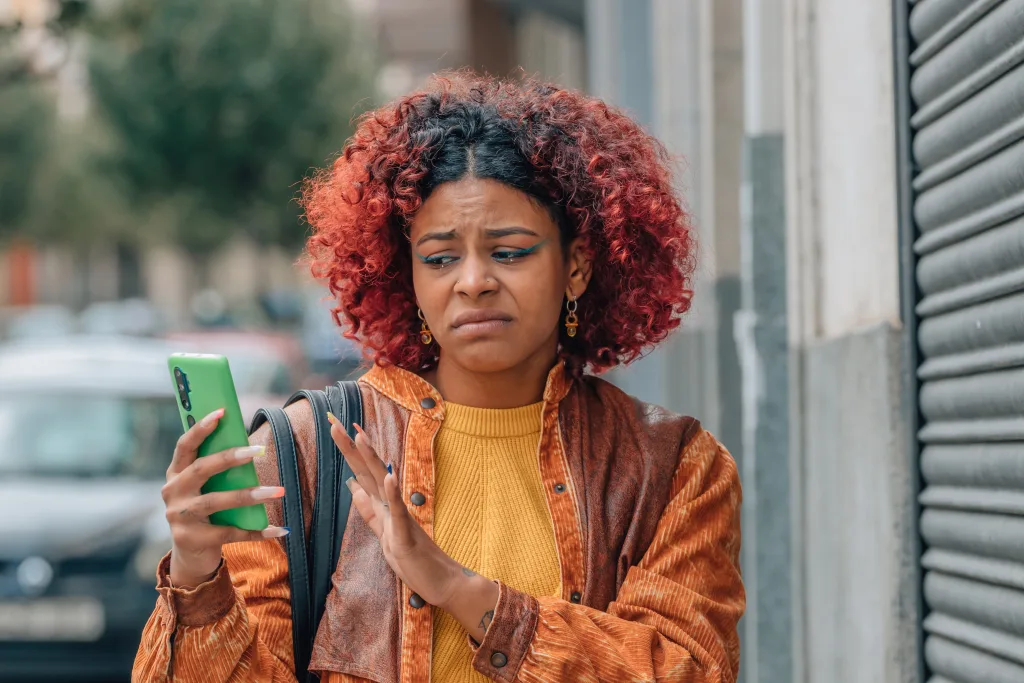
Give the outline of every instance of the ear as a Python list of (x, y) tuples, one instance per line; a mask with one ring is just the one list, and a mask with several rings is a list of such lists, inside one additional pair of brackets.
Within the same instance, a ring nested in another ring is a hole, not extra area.
[(570, 299), (574, 297), (579, 298), (586, 291), (592, 275), (592, 262), (589, 254), (583, 249), (582, 238), (576, 238), (567, 246), (567, 257), (568, 279), (566, 294)]

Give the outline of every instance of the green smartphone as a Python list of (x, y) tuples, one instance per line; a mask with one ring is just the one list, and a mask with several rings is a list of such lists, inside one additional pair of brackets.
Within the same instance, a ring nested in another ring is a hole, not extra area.
[[(248, 436), (227, 358), (221, 355), (176, 353), (169, 356), (168, 365), (173, 380), (183, 427), (185, 431), (211, 412), (223, 408), (225, 412), (214, 432), (200, 446), (198, 456), (202, 457), (228, 449), (248, 446)], [(255, 504), (216, 512), (210, 515), (210, 522), (219, 525), (231, 525), (247, 530), (262, 530), (269, 525), (265, 504)], [(254, 464), (250, 461), (212, 476), (202, 488), (203, 493), (227, 491), (258, 486), (259, 482)]]

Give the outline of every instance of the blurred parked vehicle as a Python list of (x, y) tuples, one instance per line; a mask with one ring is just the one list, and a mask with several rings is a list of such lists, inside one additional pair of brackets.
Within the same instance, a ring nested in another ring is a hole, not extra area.
[(155, 564), (171, 545), (159, 490), (181, 426), (166, 366), (167, 344), (150, 340), (81, 337), (47, 343), (13, 343), (0, 347), (0, 491), (0, 511), (5, 522), (0, 529), (0, 680), (74, 680), (114, 675), (127, 681), (142, 627), (155, 604)]
[(160, 315), (153, 305), (144, 299), (133, 298), (123, 300), (95, 303), (87, 307), (80, 315), (80, 328), (83, 333), (101, 335), (117, 335), (150, 336), (158, 332), (161, 325)]
[(6, 337), (13, 340), (32, 339), (46, 339), (63, 338), (75, 333), (78, 327), (78, 322), (73, 312), (66, 307), (55, 305), (36, 305), (5, 311), (5, 316), (8, 320), (6, 327)]
[(165, 338), (173, 346), (175, 351), (197, 353), (211, 353), (225, 355), (228, 359), (242, 411), (247, 423), (259, 407), (279, 407), (302, 383), (308, 372), (308, 367), (300, 342), (292, 334), (277, 332), (225, 329), (170, 333)]

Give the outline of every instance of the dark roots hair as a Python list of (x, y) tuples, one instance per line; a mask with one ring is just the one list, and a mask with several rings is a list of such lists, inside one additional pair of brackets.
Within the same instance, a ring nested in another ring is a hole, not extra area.
[(695, 249), (689, 218), (673, 190), (668, 156), (663, 147), (627, 116), (596, 99), (532, 80), (501, 80), (461, 72), (434, 77), (426, 88), (364, 115), (336, 163), (306, 181), (302, 201), (313, 232), (307, 244), (314, 276), (326, 280), (337, 301), (334, 318), (374, 361), (418, 371), (436, 364), (436, 347), (419, 343), (407, 224), (431, 192), (441, 184), (470, 176), (499, 181), (521, 191), (551, 212), (565, 244), (578, 237), (592, 260), (592, 278), (579, 306), (579, 333), (571, 338), (561, 331), (560, 354), (574, 370), (599, 372), (633, 360), (669, 335), (691, 304)]

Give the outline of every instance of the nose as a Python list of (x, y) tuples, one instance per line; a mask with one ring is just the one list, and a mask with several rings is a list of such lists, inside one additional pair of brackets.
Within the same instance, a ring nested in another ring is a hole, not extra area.
[(454, 290), (459, 294), (474, 299), (480, 298), (497, 290), (497, 280), (493, 277), (490, 269), (493, 262), (488, 258), (483, 258), (474, 254), (464, 258), (461, 271)]

